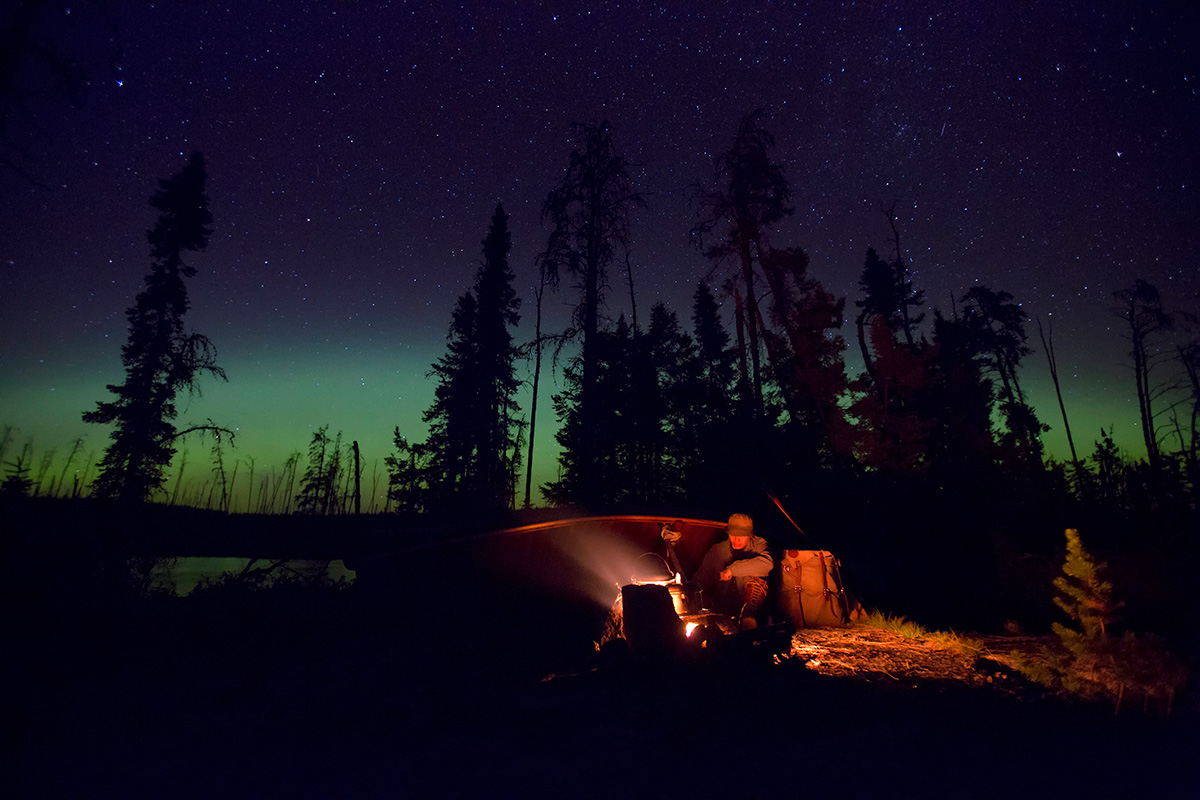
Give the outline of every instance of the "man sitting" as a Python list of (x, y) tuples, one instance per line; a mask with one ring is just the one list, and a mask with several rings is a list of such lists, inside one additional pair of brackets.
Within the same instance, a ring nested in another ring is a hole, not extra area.
[(742, 630), (757, 627), (756, 616), (766, 599), (768, 586), (766, 578), (775, 565), (765, 540), (753, 534), (753, 522), (747, 514), (735, 513), (729, 517), (726, 527), (727, 538), (714, 544), (704, 558), (695, 576), (696, 581), (702, 589), (705, 605), (712, 610), (732, 616), (739, 622)]

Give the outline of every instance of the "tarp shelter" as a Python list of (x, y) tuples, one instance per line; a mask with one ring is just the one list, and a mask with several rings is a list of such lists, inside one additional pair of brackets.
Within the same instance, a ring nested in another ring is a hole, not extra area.
[[(667, 523), (683, 533), (675, 548), (685, 576), (692, 576), (710, 547), (726, 535), (723, 521), (662, 516), (616, 515), (552, 519), (517, 527), (457, 537), (439, 536), (412, 537), (418, 544), (358, 558), (353, 565), (362, 589), (415, 591), (407, 565), (436, 555), (440, 562), (453, 565), (459, 587), (469, 587), (470, 591), (447, 592), (438, 599), (444, 607), (460, 600), (467, 609), (478, 609), (480, 597), (508, 597), (515, 589), (525, 594), (536, 589), (544, 590), (546, 602), (561, 606), (561, 600), (571, 596), (591, 598), (596, 605), (608, 608), (617, 589), (630, 582), (639, 555), (665, 552), (660, 532)], [(855, 618), (860, 609), (842, 585), (838, 559), (827, 551), (771, 549), (777, 561), (772, 576), (772, 615), (790, 620), (797, 628), (846, 624)]]

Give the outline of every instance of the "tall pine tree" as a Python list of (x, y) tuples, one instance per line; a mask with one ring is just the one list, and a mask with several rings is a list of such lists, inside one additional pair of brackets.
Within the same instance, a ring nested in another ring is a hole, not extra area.
[(339, 430), (334, 440), (328, 436), (328, 424), (314, 432), (309, 445), (309, 462), (301, 481), (301, 488), (295, 499), (297, 504), (297, 513), (315, 515), (326, 515), (339, 513), (342, 509), (337, 490), (337, 485), (342, 473), (342, 434)]
[(758, 264), (770, 229), (793, 211), (790, 201), (790, 189), (782, 167), (771, 160), (769, 152), (775, 143), (773, 135), (760, 125), (762, 111), (755, 112), (742, 117), (732, 146), (717, 158), (715, 182), (702, 192), (699, 201), (699, 221), (693, 235), (714, 265), (733, 261), (738, 274), (736, 283), (741, 301), (737, 307), (738, 329), (748, 334), (748, 346), (742, 350), (742, 369), (750, 395), (748, 406), (756, 420), (765, 413), (764, 378), (761, 362), (761, 315), (758, 304), (761, 293)]
[(576, 126), (578, 140), (561, 183), (547, 195), (541, 217), (552, 226), (546, 249), (538, 258), (552, 287), (556, 286), (562, 274), (577, 280), (581, 298), (575, 308), (574, 327), (581, 335), (578, 398), (578, 426), (574, 433), (577, 456), (569, 462), (581, 475), (566, 477), (559, 483), (573, 486), (580, 494), (572, 498), (585, 503), (595, 500), (595, 453), (600, 432), (597, 420), (599, 413), (598, 389), (600, 320), (608, 269), (618, 249), (628, 247), (631, 211), (645, 205), (642, 194), (634, 190), (627, 160), (617, 151), (609, 122)]
[(511, 246), (507, 215), (498, 203), (483, 244), (483, 260), (477, 272), (473, 290), (460, 297), (453, 313), (446, 355), (433, 365), (431, 373), (437, 380), (434, 404), (423, 414), (431, 432), (425, 446), (428, 453), (429, 508), (447, 510), (466, 500), (493, 509), (512, 507), (520, 456), (518, 445), (522, 423), (515, 397), (519, 382), (514, 371), (517, 354), (510, 329), (519, 322), (519, 300), (512, 286), (513, 275), (507, 261)]
[(511, 242), (507, 214), (499, 203), (495, 210), (488, 233), (483, 242), (483, 262), (478, 272), (475, 289), (478, 302), (476, 336), (478, 343), (477, 380), (482, 408), (479, 418), (477, 453), (478, 482), (481, 494), (497, 501), (504, 497), (504, 506), (511, 506), (516, 482), (516, 471), (520, 458), (516, 443), (520, 426), (519, 409), (515, 396), (520, 384), (515, 371), (518, 352), (510, 329), (518, 324), (520, 301), (512, 285), (514, 276), (508, 264)]
[(1033, 409), (1027, 402), (1019, 381), (1018, 368), (1021, 359), (1033, 351), (1025, 344), (1027, 336), (1023, 327), (1027, 315), (1009, 292), (994, 291), (984, 286), (974, 286), (962, 298), (964, 306), (961, 318), (971, 335), (987, 373), (999, 380), (995, 393), (999, 411), (1006, 423), (1007, 430), (1000, 435), (1000, 442), (1016, 462), (1028, 462), (1040, 468), (1043, 451), (1040, 435), (1048, 428), (1039, 421)]
[(985, 487), (994, 479), (993, 469), (997, 456), (992, 425), (993, 386), (987, 377), (975, 337), (969, 327), (959, 319), (946, 317), (934, 310), (932, 364), (927, 385), (919, 395), (919, 417), (932, 421), (926, 454), (930, 473), (936, 482), (944, 487)]
[(730, 337), (721, 320), (719, 306), (709, 286), (702, 281), (693, 296), (692, 318), (695, 347), (695, 360), (686, 391), (689, 400), (684, 409), (685, 429), (681, 433), (685, 490), (690, 497), (715, 498), (729, 486), (728, 471), (742, 467), (736, 460), (743, 449), (738, 444), (736, 404), (738, 372), (735, 361), (737, 353), (730, 347)]
[(847, 380), (843, 356), (845, 345), (843, 338), (833, 332), (842, 326), (845, 298), (836, 298), (808, 273), (809, 256), (800, 248), (768, 248), (761, 255), (761, 267), (770, 291), (772, 328), (764, 337), (793, 435), (798, 435), (802, 450), (813, 454), (818, 462), (826, 461), (834, 452), (849, 450), (849, 428), (840, 404), (847, 389)]
[(855, 304), (861, 309), (856, 319), (857, 337), (866, 372), (853, 382), (856, 397), (850, 411), (856, 421), (857, 455), (865, 466), (891, 471), (916, 472), (927, 468), (928, 440), (934, 421), (922, 412), (930, 405), (920, 400), (931, 384), (936, 350), (924, 337), (917, 339), (913, 326), (923, 320), (924, 314), (911, 314), (908, 309), (924, 303), (924, 292), (914, 288), (901, 259), (884, 261), (873, 248), (868, 248), (859, 286), (865, 296)]
[(648, 337), (650, 354), (656, 380), (656, 399), (652, 405), (656, 440), (661, 442), (654, 454), (651, 490), (646, 499), (659, 502), (685, 497), (684, 480), (688, 461), (694, 451), (689, 429), (690, 408), (695, 399), (692, 394), (694, 376), (699, 372), (695, 345), (691, 337), (681, 328), (677, 315), (660, 302), (652, 305)]
[[(195, 268), (183, 262), (184, 252), (205, 250), (210, 238), (212, 221), (205, 189), (206, 171), (202, 154), (193, 153), (181, 171), (169, 179), (161, 180), (149, 203), (160, 215), (146, 236), (151, 248), (152, 265), (134, 305), (126, 311), (130, 332), (121, 353), (126, 375), (124, 383), (107, 387), (116, 399), (98, 402), (95, 410), (83, 414), (85, 422), (115, 425), (92, 490), (96, 495), (132, 501), (146, 501), (161, 486), (181, 433), (175, 427), (177, 393), (184, 390), (197, 395), (200, 375), (206, 372), (225, 380), (225, 373), (216, 363), (216, 350), (206, 336), (185, 331), (183, 319), (190, 306), (185, 280), (195, 275)], [(203, 427), (220, 433), (213, 425)]]

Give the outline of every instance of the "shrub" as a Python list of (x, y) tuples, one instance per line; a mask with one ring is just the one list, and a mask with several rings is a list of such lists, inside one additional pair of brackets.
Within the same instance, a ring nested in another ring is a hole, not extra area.
[(1122, 604), (1114, 600), (1112, 584), (1102, 578), (1107, 565), (1097, 562), (1083, 546), (1077, 529), (1066, 529), (1067, 552), (1061, 574), (1052, 582), (1060, 594), (1053, 600), (1078, 627), (1055, 623), (1051, 626), (1063, 648), (1058, 652), (1043, 647), (1044, 663), (1034, 663), (1018, 653), (1013, 653), (1017, 668), (1030, 679), (1048, 687), (1080, 698), (1111, 700), (1118, 714), (1127, 692), (1143, 695), (1143, 711), (1148, 708), (1150, 697), (1162, 697), (1166, 703), (1166, 713), (1170, 714), (1175, 694), (1185, 682), (1187, 674), (1183, 663), (1172, 657), (1162, 640), (1153, 634), (1142, 635), (1129, 631), (1118, 637), (1111, 631)]

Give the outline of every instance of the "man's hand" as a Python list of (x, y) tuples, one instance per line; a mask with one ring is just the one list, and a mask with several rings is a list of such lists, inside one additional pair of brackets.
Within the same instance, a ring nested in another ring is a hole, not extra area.
[(722, 581), (727, 581), (733, 578), (731, 569), (725, 568), (719, 575), (719, 579)]

